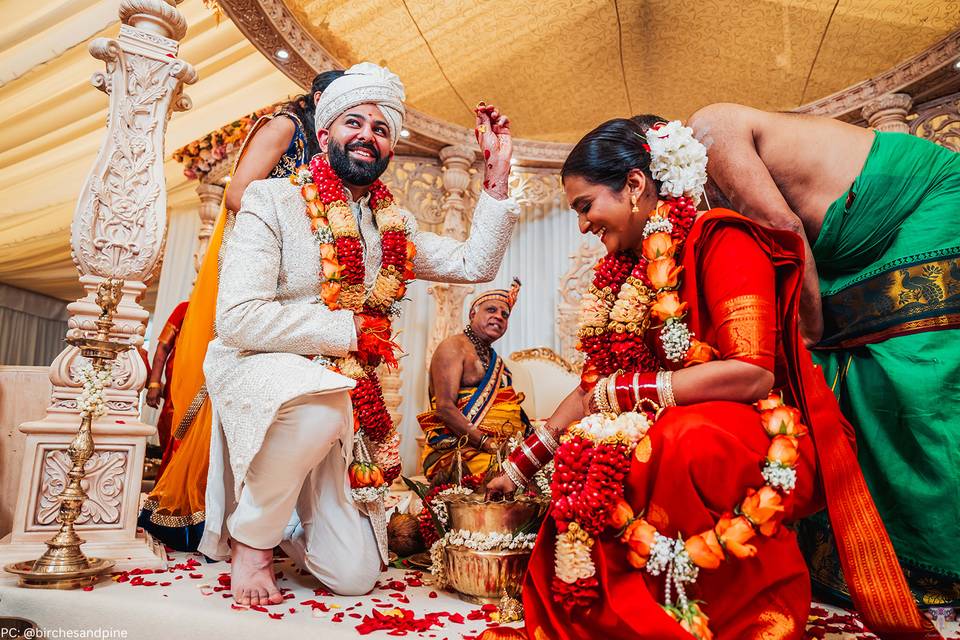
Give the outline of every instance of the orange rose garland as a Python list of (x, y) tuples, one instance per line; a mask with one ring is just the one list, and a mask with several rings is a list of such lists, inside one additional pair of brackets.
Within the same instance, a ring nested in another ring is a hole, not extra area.
[(626, 546), (627, 564), (656, 576), (665, 575), (665, 610), (699, 640), (713, 638), (699, 604), (687, 600), (684, 585), (695, 582), (700, 569), (716, 569), (730, 556), (740, 559), (753, 557), (758, 549), (750, 542), (758, 535), (773, 536), (777, 531), (785, 509), (783, 502), (796, 483), (797, 439), (807, 433), (795, 408), (784, 405), (781, 395), (773, 394), (756, 404), (762, 424), (772, 438), (762, 475), (768, 482), (758, 489), (747, 489), (745, 497), (732, 513), (725, 513), (712, 528), (683, 539), (668, 539), (640, 515), (636, 515), (624, 498), (623, 485), (635, 447), (656, 419), (653, 413), (624, 413), (617, 417), (601, 414), (589, 415), (564, 436), (555, 458), (552, 513), (557, 523), (556, 572), (553, 582), (554, 598), (568, 609), (589, 606), (600, 594), (591, 555), (594, 541), (608, 530)]
[(382, 389), (374, 370), (381, 362), (396, 367), (399, 346), (392, 340), (391, 318), (404, 294), (407, 282), (414, 277), (412, 263), (416, 248), (408, 239), (405, 220), (387, 187), (379, 180), (370, 187), (370, 204), (381, 236), (382, 250), (381, 267), (369, 297), (365, 289), (365, 268), (359, 226), (345, 198), (346, 191), (341, 180), (326, 161), (318, 155), (311, 161), (309, 171), (303, 170), (291, 177), (291, 181), (300, 185), (312, 231), (320, 246), (320, 299), (331, 309), (349, 309), (360, 318), (360, 330), (357, 340), (357, 350), (333, 361), (333, 366), (341, 373), (355, 380), (357, 384), (351, 393), (357, 432), (355, 459), (350, 471), (351, 486), (357, 500), (370, 501), (384, 494), (389, 483), (399, 475), (400, 463), (395, 430), (383, 399)]
[(694, 338), (682, 320), (688, 303), (680, 301), (678, 291), (682, 268), (675, 263), (683, 242), (696, 217), (696, 210), (692, 198), (678, 197), (661, 202), (649, 218), (645, 229), (641, 255), (623, 252), (606, 256), (597, 265), (590, 291), (582, 300), (578, 348), (587, 355), (580, 384), (584, 390), (592, 389), (597, 380), (618, 370), (641, 371), (657, 371), (660, 367), (658, 359), (645, 342), (645, 334), (654, 319), (661, 328), (659, 337), (668, 360), (685, 363), (689, 356), (700, 362), (711, 358), (715, 352)]

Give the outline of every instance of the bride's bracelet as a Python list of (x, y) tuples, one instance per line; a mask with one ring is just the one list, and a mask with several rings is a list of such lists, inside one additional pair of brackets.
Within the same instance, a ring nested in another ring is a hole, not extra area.
[(513, 450), (503, 464), (503, 468), (512, 481), (519, 486), (525, 486), (542, 467), (552, 460), (557, 447), (557, 441), (544, 429), (538, 429)]
[(633, 410), (646, 404), (651, 405), (657, 409), (676, 406), (676, 402), (673, 392), (672, 377), (674, 372), (668, 370), (656, 372), (630, 373), (616, 376), (615, 385), (616, 402), (625, 410)]

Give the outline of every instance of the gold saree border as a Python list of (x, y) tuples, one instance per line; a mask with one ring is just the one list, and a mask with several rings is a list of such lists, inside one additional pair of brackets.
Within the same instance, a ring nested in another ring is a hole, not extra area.
[(823, 298), (824, 337), (816, 348), (827, 350), (848, 349), (897, 337), (927, 331), (960, 328), (960, 254), (918, 261), (908, 265), (901, 265), (856, 283), (836, 293)]

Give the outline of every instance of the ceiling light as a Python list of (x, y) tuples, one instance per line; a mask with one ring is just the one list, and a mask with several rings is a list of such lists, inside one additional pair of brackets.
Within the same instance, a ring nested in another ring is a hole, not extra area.
[(958, 59), (954, 64), (954, 69), (960, 71), (960, 59)]
[(400, 133), (400, 136), (404, 138), (409, 138), (410, 134), (409, 130), (403, 129), (402, 129)]
[(280, 48), (275, 53), (275, 57), (280, 60), (286, 60), (290, 58), (290, 53), (286, 49)]
[(511, 165), (515, 165), (519, 163), (518, 162), (517, 158), (513, 157), (511, 157), (510, 163)]

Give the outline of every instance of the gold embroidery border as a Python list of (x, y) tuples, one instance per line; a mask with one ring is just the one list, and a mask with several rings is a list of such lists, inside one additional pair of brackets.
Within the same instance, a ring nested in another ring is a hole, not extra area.
[(157, 513), (156, 510), (159, 506), (159, 502), (155, 499), (151, 498), (144, 502), (142, 509), (150, 512), (149, 521), (160, 526), (171, 528), (179, 528), (191, 526), (199, 524), (205, 521), (205, 510), (203, 510), (186, 515), (173, 515)]
[[(950, 256), (915, 263), (910, 265), (899, 265), (823, 298), (823, 310), (825, 322), (825, 332), (832, 331), (816, 348), (828, 350), (846, 349), (918, 332), (960, 327), (960, 281), (954, 276), (960, 265), (960, 256)], [(944, 296), (936, 302), (900, 301), (904, 291), (902, 271), (907, 271), (907, 277), (924, 277)], [(890, 311), (857, 311), (853, 320), (840, 326), (830, 320), (842, 316), (834, 310), (853, 306), (847, 303), (885, 299)]]

